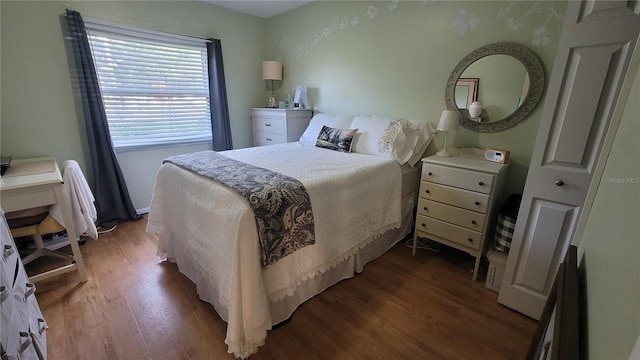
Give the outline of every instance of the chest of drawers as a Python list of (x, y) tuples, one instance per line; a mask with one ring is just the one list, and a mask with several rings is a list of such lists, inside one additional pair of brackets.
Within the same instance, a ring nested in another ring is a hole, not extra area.
[(251, 114), (253, 129), (254, 146), (259, 146), (298, 141), (300, 137), (308, 125), (312, 115), (312, 110), (298, 109), (280, 109), (258, 108), (252, 108)]
[(43, 318), (35, 296), (36, 287), (29, 280), (6, 222), (2, 209), (0, 209), (0, 267), (0, 335), (1, 355), (2, 359), (46, 359), (47, 355), (46, 334), (47, 325)]
[(481, 259), (491, 241), (492, 227), (497, 205), (502, 193), (509, 165), (490, 162), (474, 156), (441, 157), (432, 156), (423, 159), (422, 171), (412, 252), (415, 256), (419, 237), (426, 238), (466, 252), (476, 258), (472, 280), (476, 280)]

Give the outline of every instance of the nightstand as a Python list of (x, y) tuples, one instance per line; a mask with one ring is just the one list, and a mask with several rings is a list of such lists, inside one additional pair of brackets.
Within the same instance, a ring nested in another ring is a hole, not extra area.
[(422, 171), (412, 253), (416, 254), (418, 238), (422, 237), (466, 252), (476, 258), (472, 280), (476, 280), (480, 262), (491, 242), (490, 236), (493, 232), (492, 228), (497, 206), (503, 190), (507, 172), (508, 164), (489, 162), (477, 156), (466, 155), (464, 156), (445, 157), (431, 156), (423, 159)]
[(312, 116), (312, 110), (298, 109), (282, 109), (260, 108), (252, 108), (251, 115), (253, 127), (254, 146), (259, 146), (275, 144), (298, 141), (300, 137), (307, 127)]

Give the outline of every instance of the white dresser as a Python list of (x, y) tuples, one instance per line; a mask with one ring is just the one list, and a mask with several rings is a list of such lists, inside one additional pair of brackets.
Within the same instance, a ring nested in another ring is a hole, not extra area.
[(413, 254), (416, 253), (418, 238), (423, 237), (466, 252), (476, 258), (473, 275), (473, 281), (477, 276), (481, 257), (488, 250), (487, 246), (491, 244), (496, 210), (501, 197), (507, 173), (508, 165), (486, 161), (480, 157), (468, 155), (464, 156), (445, 157), (431, 156), (423, 159), (421, 180), (414, 235)]
[(251, 114), (253, 129), (254, 146), (259, 146), (275, 144), (298, 141), (303, 132), (307, 127), (312, 116), (312, 110), (292, 109), (251, 108)]
[(30, 282), (26, 273), (7, 224), (2, 210), (0, 208), (0, 243), (2, 247), (2, 254), (0, 254), (0, 266), (1, 270), (0, 279), (0, 329), (1, 359), (46, 359), (47, 355), (46, 334), (47, 325), (41, 312), (35, 297), (36, 286)]

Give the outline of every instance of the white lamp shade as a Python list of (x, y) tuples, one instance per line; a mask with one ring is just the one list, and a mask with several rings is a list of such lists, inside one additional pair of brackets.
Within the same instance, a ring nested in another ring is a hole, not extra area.
[(459, 115), (458, 111), (454, 110), (444, 110), (441, 115), (437, 128), (438, 131), (449, 131), (454, 132), (458, 130), (459, 126)]
[(282, 64), (278, 61), (262, 61), (262, 72), (264, 80), (282, 80)]

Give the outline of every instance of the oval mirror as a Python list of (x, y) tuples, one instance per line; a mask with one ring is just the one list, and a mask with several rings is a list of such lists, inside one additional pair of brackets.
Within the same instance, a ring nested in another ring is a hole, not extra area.
[[(534, 53), (528, 49), (519, 45), (511, 43), (496, 43), (485, 46), (473, 51), (462, 59), (454, 69), (447, 82), (445, 93), (445, 101), (448, 109), (460, 111), (460, 125), (471, 130), (481, 132), (495, 132), (507, 129), (521, 122), (535, 109), (541, 98), (544, 88), (544, 71), (541, 63)], [(470, 79), (475, 81), (475, 95), (484, 107), (483, 114), (480, 119), (471, 119), (467, 110), (468, 102), (462, 106), (465, 87)]]

